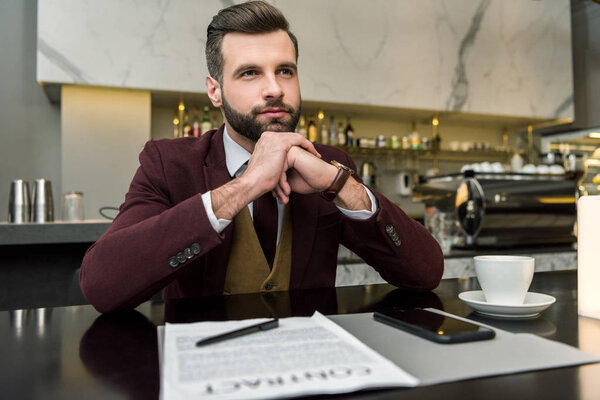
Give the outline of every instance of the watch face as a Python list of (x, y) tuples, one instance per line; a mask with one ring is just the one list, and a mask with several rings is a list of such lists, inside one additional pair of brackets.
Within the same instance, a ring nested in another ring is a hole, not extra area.
[(330, 162), (332, 164), (339, 168), (343, 169), (350, 172), (350, 174), (353, 174), (355, 172), (352, 169), (334, 160)]

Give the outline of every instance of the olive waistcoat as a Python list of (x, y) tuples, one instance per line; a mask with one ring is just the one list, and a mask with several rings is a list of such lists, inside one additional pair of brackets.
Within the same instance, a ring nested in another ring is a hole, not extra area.
[(232, 245), (227, 268), (223, 294), (236, 294), (279, 291), (289, 291), (292, 253), (292, 222), (289, 204), (285, 206), (282, 230), (276, 250), (272, 269), (270, 269), (256, 233), (248, 207), (243, 207), (234, 219), (234, 227)]

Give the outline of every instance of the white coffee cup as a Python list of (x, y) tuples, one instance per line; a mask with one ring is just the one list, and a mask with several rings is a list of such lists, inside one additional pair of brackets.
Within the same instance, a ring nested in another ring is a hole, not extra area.
[(525, 256), (499, 255), (486, 255), (474, 257), (475, 268), (478, 280), (487, 302), (491, 304), (504, 305), (522, 305), (532, 280), (534, 272), (534, 258)]

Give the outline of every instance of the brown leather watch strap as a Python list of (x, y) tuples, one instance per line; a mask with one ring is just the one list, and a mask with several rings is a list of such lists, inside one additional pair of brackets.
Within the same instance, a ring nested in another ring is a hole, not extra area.
[(334, 160), (333, 159), (330, 163), (338, 168), (338, 171), (332, 183), (329, 188), (324, 191), (320, 193), (325, 200), (332, 201), (336, 198), (338, 193), (343, 187), (348, 179), (354, 172), (353, 170)]

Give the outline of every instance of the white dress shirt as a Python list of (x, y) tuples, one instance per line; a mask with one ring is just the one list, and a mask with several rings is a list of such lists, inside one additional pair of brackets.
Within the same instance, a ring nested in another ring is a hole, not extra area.
[[(247, 168), (247, 162), (252, 154), (250, 153), (237, 143), (228, 135), (227, 129), (225, 126), (223, 138), (227, 169), (231, 177), (240, 177)], [(231, 220), (225, 219), (218, 219), (214, 213), (212, 205), (210, 190), (201, 196), (211, 225), (220, 234), (231, 222)], [(363, 185), (371, 201), (371, 210), (349, 210), (339, 207), (338, 208), (341, 212), (351, 218), (358, 219), (367, 219), (375, 213), (378, 207), (376, 199), (372, 192)], [(277, 242), (278, 244), (281, 233), (283, 221), (283, 212), (286, 205), (277, 202), (278, 208), (278, 223)], [(251, 201), (248, 206), (251, 215), (253, 218), (253, 204)]]

